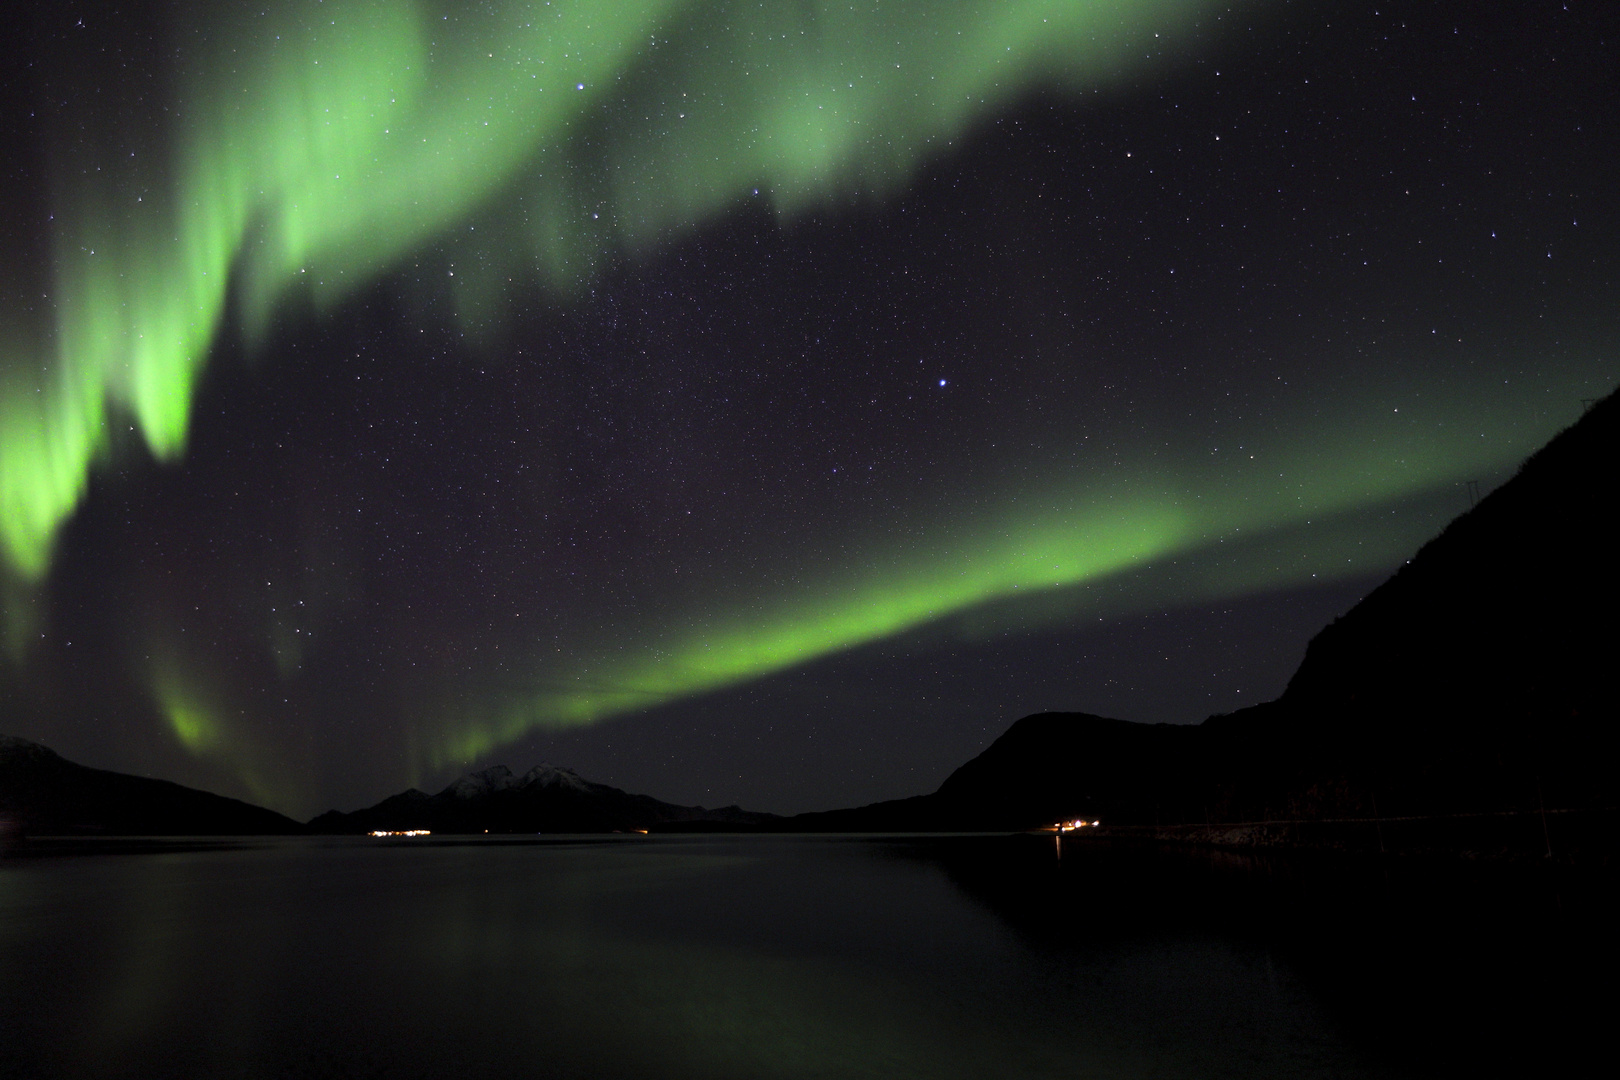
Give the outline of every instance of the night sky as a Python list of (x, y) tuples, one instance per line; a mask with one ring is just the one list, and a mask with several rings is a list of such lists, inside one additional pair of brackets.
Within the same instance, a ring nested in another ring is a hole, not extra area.
[(48, 5), (13, 22), (0, 75), (0, 603), (0, 727), (90, 765), (175, 779), (307, 817), (501, 762), (521, 771), (542, 760), (669, 801), (795, 813), (925, 792), (1025, 713), (1064, 708), (1144, 721), (1193, 722), (1278, 695), (1315, 630), (1346, 610), (1420, 545), (1620, 379), (1620, 7), (1606, 3), (1203, 3), (1187, 0), (404, 3)]

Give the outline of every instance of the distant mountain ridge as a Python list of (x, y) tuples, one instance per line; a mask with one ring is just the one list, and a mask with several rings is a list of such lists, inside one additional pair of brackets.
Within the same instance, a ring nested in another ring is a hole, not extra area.
[(352, 834), (425, 828), (434, 833), (589, 832), (634, 831), (661, 828), (752, 828), (780, 820), (773, 815), (749, 812), (735, 806), (714, 809), (676, 805), (586, 780), (570, 769), (541, 763), (520, 777), (501, 764), (464, 775), (433, 796), (413, 788), (353, 813), (326, 812), (305, 825), (266, 808), (169, 782), (80, 766), (36, 742), (0, 735), (0, 842), (11, 843), (19, 834), (105, 836)]
[(1025, 717), (928, 795), (794, 818), (790, 827), (808, 829), (1023, 829), (1077, 817), (1135, 826), (1528, 815), (1545, 811), (1596, 812), (1620, 804), (1615, 767), (1620, 591), (1611, 518), (1620, 454), (1620, 397), (1611, 394), (1528, 459), (1515, 476), (1454, 521), (1386, 582), (1314, 638), (1281, 699), (1193, 725), (1145, 725), (1080, 714), (1051, 713)]
[[(1620, 590), (1611, 517), (1620, 455), (1620, 397), (1612, 393), (1521, 465), (1518, 474), (1454, 521), (1386, 582), (1312, 640), (1300, 667), (1280, 699), (1193, 725), (1140, 724), (1071, 712), (1025, 716), (929, 795), (787, 818), (741, 810), (678, 806), (586, 780), (571, 770), (542, 763), (520, 777), (501, 765), (464, 775), (434, 796), (412, 788), (354, 813), (327, 812), (304, 826), (269, 810), (173, 784), (78, 766), (33, 742), (0, 736), (0, 816), (31, 831), (99, 834), (356, 833), (424, 828), (440, 833), (575, 832), (721, 828), (815, 831), (1027, 829), (1076, 818), (1134, 827), (1216, 826), (1227, 823), (1373, 822), (1540, 814), (1540, 834), (1553, 844), (1547, 813), (1610, 814), (1620, 802), (1616, 757)], [(1614, 847), (1608, 823), (1591, 826), (1588, 843)]]
[(324, 833), (360, 833), (424, 829), (437, 833), (513, 833), (634, 831), (665, 827), (752, 827), (778, 820), (774, 815), (753, 813), (735, 806), (713, 809), (675, 805), (584, 779), (572, 770), (542, 763), (520, 777), (502, 764), (464, 775), (434, 796), (413, 788), (395, 795), (371, 807), (347, 814), (331, 811), (310, 821), (309, 830)]
[(175, 783), (86, 767), (68, 761), (45, 746), (16, 737), (0, 735), (0, 818), (8, 821), (10, 829), (42, 834), (81, 835), (268, 835), (303, 832), (302, 824), (273, 811), (227, 797), (191, 789)]

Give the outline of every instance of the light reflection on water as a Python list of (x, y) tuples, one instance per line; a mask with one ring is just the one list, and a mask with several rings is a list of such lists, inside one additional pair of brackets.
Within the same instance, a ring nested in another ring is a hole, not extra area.
[[(433, 1077), (495, 1068), (554, 1077), (1150, 1077), (1441, 1075), (1469, 1054), (1438, 1011), (1411, 1031), (1400, 1025), (1405, 993), (1446, 993), (1448, 952), (1422, 954), (1389, 927), (1429, 918), (1433, 902), (1346, 901), (1344, 887), (1265, 864), (1066, 848), (1059, 866), (1049, 839), (869, 840), (791, 837), (649, 838), (603, 842), (291, 841), (208, 850), (9, 860), (0, 867), (0, 1076)], [(1351, 923), (1366, 903), (1383, 903), (1382, 914)], [(1384, 949), (1369, 970), (1362, 939)]]

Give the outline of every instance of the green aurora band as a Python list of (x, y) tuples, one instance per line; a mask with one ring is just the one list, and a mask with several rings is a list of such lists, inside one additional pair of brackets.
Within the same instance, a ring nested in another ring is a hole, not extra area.
[[(199, 4), (177, 10), (173, 103), (148, 117), (150, 130), (70, 143), (57, 161), (47, 325), (20, 304), (0, 317), (0, 548), (13, 571), (35, 581), (48, 569), (55, 532), (85, 494), (89, 468), (108, 447), (108, 426), (127, 412), (153, 455), (167, 461), (183, 452), (195, 384), (234, 299), (251, 347), (290, 299), (328, 310), (432, 244), (463, 320), (476, 324), (498, 313), (503, 294), (536, 284), (575, 290), (605, 257), (648, 249), (761, 191), (785, 217), (838, 194), (894, 192), (974, 121), (1039, 85), (1081, 92), (1105, 83), (1190, 34), (1198, 17), (1229, 4), (1193, 0), (953, 0), (943, 3), (730, 3), (653, 0), (445, 4), (399, 0), (332, 0), (277, 6)], [(82, 94), (89, 107), (106, 108), (105, 86)], [(112, 122), (90, 111), (81, 126), (95, 132)]]
[[(186, 33), (168, 77), (173, 99), (133, 135), (58, 149), (47, 305), (0, 311), (0, 561), (9, 625), (22, 621), (26, 589), (49, 572), (55, 534), (85, 496), (90, 470), (114, 450), (110, 429), (133, 426), (154, 458), (171, 461), (184, 451), (194, 388), (232, 310), (250, 349), (263, 344), (278, 316), (334, 312), (346, 299), (407, 267), (432, 269), (467, 329), (496, 323), (507, 299), (540, 289), (568, 298), (610, 258), (643, 256), (756, 196), (787, 220), (838, 199), (892, 195), (976, 123), (1038, 88), (1077, 96), (1111, 85), (1141, 65), (1173, 63), (1228, 3), (1205, 0), (957, 0), (934, 3), (507, 2), (472, 6), (401, 0), (330, 0), (259, 8), (205, 3), (176, 12)], [(1508, 467), (1551, 433), (1552, 424), (1482, 443), (1477, 437), (1509, 404), (1492, 390), (1420, 426), (1367, 401), (1316, 433), (1275, 434), (1241, 477), (1162, 468), (1097, 485), (994, 493), (976, 517), (908, 506), (904, 518), (950, 523), (905, 543), (856, 538), (816, 569), (784, 563), (681, 617), (621, 628), (563, 661), (534, 659), (529, 687), (424, 703), (403, 732), (419, 770), (469, 761), (536, 728), (580, 725), (720, 688), (955, 617), (960, 632), (993, 632), (1039, 613), (1024, 597), (1044, 594), (1058, 618), (1109, 606), (1072, 590), (1186, 559), (1198, 564), (1177, 597), (1231, 595), (1323, 576), (1328, 555), (1348, 574), (1388, 567), (1424, 534), (1395, 531), (1362, 548), (1336, 515), (1394, 504)], [(146, 675), (175, 738), (192, 754), (221, 761), (274, 801), (254, 774), (265, 753), (205, 679), (202, 659), (159, 650)], [(1269, 536), (1273, 544), (1224, 561), (1211, 553)]]
[[(782, 555), (729, 588), (711, 580), (704, 601), (670, 616), (579, 633), (564, 658), (538, 648), (521, 661), (515, 679), (490, 666), (435, 671), (400, 720), (410, 782), (478, 760), (532, 731), (586, 725), (733, 686), (849, 649), (914, 634), (925, 648), (942, 637), (971, 641), (1334, 580), (1385, 572), (1415, 550), (1442, 523), (1424, 509), (1456, 499), (1458, 475), (1501, 476), (1554, 431), (1556, 420), (1516, 427), (1517, 404), (1510, 395), (1477, 388), (1414, 395), (1444, 405), (1399, 409), (1362, 400), (1315, 421), (1330, 437), (1285, 430), (1246, 443), (1242, 462), (1123, 470), (1106, 483), (1046, 484), (1003, 496), (975, 516), (923, 504), (897, 508), (888, 523), (868, 523), (856, 537)], [(216, 760), (271, 803), (297, 798), (261, 779), (266, 746), (227, 709), (202, 706), (222, 692), (206, 690), (208, 664), (154, 635), (152, 684), (175, 735), (194, 754)], [(1514, 433), (1482, 441), (1481, 428)], [(905, 523), (938, 522), (919, 531)]]
[[(1460, 473), (1501, 474), (1546, 436), (1480, 442), (1477, 425), (1509, 427), (1510, 403), (1475, 393), (1451, 399), (1441, 425), (1395, 409), (1362, 407), (1322, 422), (1331, 440), (1295, 435), (1248, 445), (1244, 465), (1129, 472), (1102, 485), (1046, 487), (1015, 498), (973, 520), (956, 511), (941, 528), (890, 546), (841, 544), (839, 558), (803, 588), (719, 598), (705, 611), (685, 611), (678, 632), (636, 637), (622, 627), (590, 657), (553, 676), (545, 690), (484, 700), (457, 724), (449, 707), (420, 718), (413, 740), (421, 765), (435, 770), (472, 761), (536, 728), (563, 728), (590, 723), (736, 684), (838, 652), (934, 625), (936, 634), (968, 639), (1029, 632), (1042, 624), (1135, 614), (1145, 610), (1388, 571), (1431, 534), (1436, 522), (1403, 511), (1403, 505), (1454, 490)], [(802, 564), (755, 577), (807, 578)], [(914, 507), (896, 516), (898, 521), (942, 517)], [(1367, 530), (1369, 509), (1392, 517), (1383, 528)]]

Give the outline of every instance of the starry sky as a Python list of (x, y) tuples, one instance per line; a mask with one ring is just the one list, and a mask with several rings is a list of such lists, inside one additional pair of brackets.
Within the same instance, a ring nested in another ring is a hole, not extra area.
[(1066, 708), (1143, 721), (1193, 722), (1278, 695), (1311, 637), (1618, 380), (1620, 13), (1611, 4), (1114, 1), (299, 2), (41, 5), (7, 37), (0, 95), (0, 726), (86, 764), (170, 778), (309, 817), (492, 765), (569, 764), (589, 778), (679, 802), (793, 813), (923, 793), (1027, 712)]

